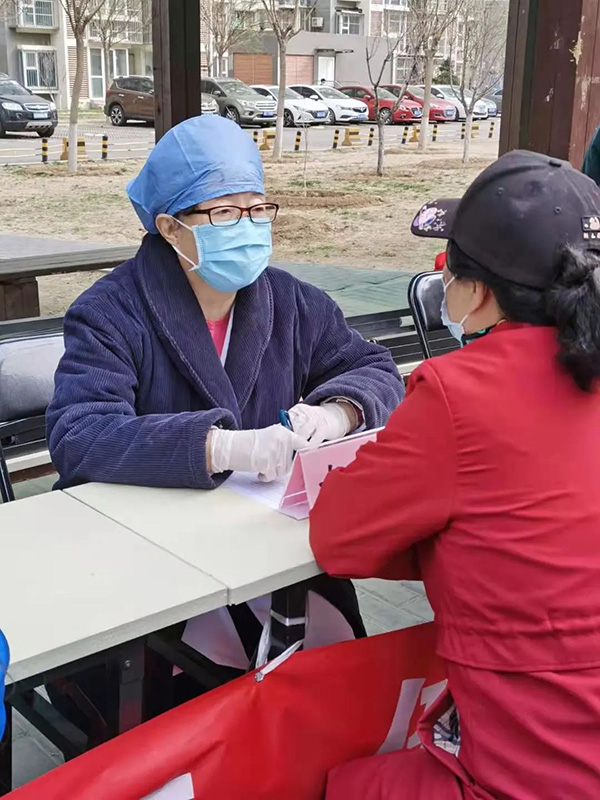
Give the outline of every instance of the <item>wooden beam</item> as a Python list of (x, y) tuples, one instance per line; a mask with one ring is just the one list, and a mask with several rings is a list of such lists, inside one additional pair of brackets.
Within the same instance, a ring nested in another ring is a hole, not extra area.
[(506, 67), (504, 84), (503, 119), (500, 147), (501, 153), (518, 148), (534, 150), (571, 161), (576, 167), (580, 167), (588, 143), (600, 122), (600, 0), (510, 0)]
[(200, 34), (200, 5), (198, 0), (152, 0), (153, 48), (153, 61), (155, 96), (155, 132), (157, 141), (172, 127), (185, 119), (201, 114)]

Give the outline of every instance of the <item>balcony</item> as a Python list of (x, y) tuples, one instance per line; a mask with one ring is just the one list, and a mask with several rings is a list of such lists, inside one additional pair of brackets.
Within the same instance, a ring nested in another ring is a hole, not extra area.
[(54, 30), (58, 29), (58, 17), (54, 0), (35, 0), (35, 2), (17, 2), (16, 7), (13, 24), (17, 31), (30, 32), (34, 32)]

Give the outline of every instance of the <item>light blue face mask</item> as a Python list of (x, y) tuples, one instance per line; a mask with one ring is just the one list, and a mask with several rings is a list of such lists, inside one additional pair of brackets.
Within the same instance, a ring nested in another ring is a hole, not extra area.
[(446, 284), (443, 285), (443, 291), (444, 295), (441, 306), (441, 316), (443, 324), (447, 327), (452, 336), (462, 345), (464, 344), (464, 339), (465, 335), (464, 324), (469, 316), (468, 314), (459, 322), (454, 322), (450, 319), (447, 302), (447, 288), (457, 279), (454, 275), (451, 280)]
[(189, 226), (178, 220), (177, 221), (193, 233), (197, 250), (198, 263), (195, 263), (174, 246), (175, 251), (193, 267), (190, 271), (196, 271), (210, 286), (219, 291), (229, 293), (236, 292), (254, 283), (267, 267), (272, 251), (271, 223), (253, 223), (249, 217), (243, 217), (237, 224), (228, 226), (214, 226), (210, 224)]

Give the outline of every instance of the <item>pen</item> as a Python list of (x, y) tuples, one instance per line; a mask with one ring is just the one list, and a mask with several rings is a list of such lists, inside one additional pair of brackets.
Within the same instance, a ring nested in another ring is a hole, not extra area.
[(286, 410), (279, 410), (279, 423), (289, 430), (293, 432), (293, 426), (289, 414)]

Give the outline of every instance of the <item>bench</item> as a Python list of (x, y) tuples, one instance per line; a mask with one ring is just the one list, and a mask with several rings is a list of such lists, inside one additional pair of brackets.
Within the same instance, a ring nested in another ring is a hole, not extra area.
[(42, 255), (33, 255), (22, 257), (0, 259), (0, 320), (13, 320), (25, 318), (38, 317), (40, 313), (39, 297), (37, 277), (55, 274), (111, 269), (132, 258), (138, 250), (138, 246), (118, 245), (71, 252), (49, 253)]

